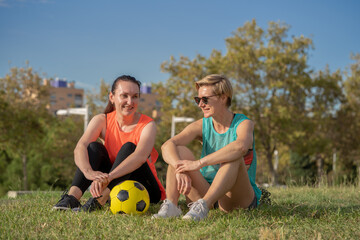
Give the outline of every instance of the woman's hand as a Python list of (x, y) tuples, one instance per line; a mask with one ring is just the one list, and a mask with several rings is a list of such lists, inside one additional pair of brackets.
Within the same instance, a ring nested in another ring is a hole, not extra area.
[(191, 187), (191, 179), (187, 174), (181, 173), (176, 173), (177, 187), (178, 192), (184, 195), (188, 195), (190, 193)]
[(90, 187), (90, 192), (94, 198), (97, 198), (102, 196), (102, 192), (103, 192), (110, 182), (108, 178), (96, 178), (92, 183)]
[(109, 176), (109, 174), (101, 172), (102, 171), (98, 171), (88, 170), (89, 171), (84, 171), (84, 176), (89, 180), (101, 179), (108, 178)]
[(176, 166), (176, 173), (183, 173), (188, 171), (192, 171), (199, 170), (201, 167), (201, 162), (200, 160), (196, 161), (186, 160), (181, 160)]

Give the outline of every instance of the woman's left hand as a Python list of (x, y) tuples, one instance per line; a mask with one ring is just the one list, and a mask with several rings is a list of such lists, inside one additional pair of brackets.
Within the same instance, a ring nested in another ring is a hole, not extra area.
[(99, 179), (99, 178), (93, 181), (90, 188), (90, 192), (94, 198), (97, 198), (102, 196), (102, 193), (108, 185), (109, 184), (109, 180), (107, 178), (103, 178)]
[(201, 167), (201, 162), (199, 160), (195, 161), (189, 160), (181, 160), (176, 166), (176, 173), (181, 173), (191, 171), (199, 170)]

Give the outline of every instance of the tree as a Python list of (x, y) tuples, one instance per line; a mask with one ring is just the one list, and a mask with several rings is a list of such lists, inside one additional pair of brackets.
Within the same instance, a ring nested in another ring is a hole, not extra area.
[(238, 110), (243, 112), (255, 121), (255, 129), (257, 133), (258, 149), (262, 151), (266, 157), (271, 177), (271, 182), (277, 185), (277, 174), (273, 166), (273, 158), (274, 152), (279, 144), (291, 144), (296, 142), (304, 133), (302, 121), (306, 116), (306, 98), (311, 88), (310, 70), (307, 64), (307, 55), (312, 46), (311, 39), (300, 36), (288, 40), (287, 33), (290, 27), (285, 24), (270, 22), (266, 32), (256, 25), (255, 19), (239, 28), (232, 36), (226, 40), (228, 51), (226, 56), (228, 68), (227, 75), (234, 79), (235, 91), (239, 93), (235, 96), (239, 103)]
[(349, 176), (349, 178), (354, 180), (355, 176), (357, 175), (360, 184), (360, 148), (359, 150), (360, 142), (359, 136), (360, 134), (360, 110), (360, 53), (350, 56), (354, 61), (346, 73), (346, 78), (344, 82), (344, 92), (346, 99), (341, 106), (340, 110), (338, 112), (338, 117), (334, 125), (334, 129), (336, 129), (336, 147), (340, 160), (341, 158), (342, 170), (345, 176)]
[(347, 98), (349, 105), (353, 106), (355, 108), (359, 109), (360, 105), (360, 54), (358, 53), (351, 56), (351, 57), (355, 62), (351, 65), (349, 71), (351, 71), (347, 73), (347, 78), (344, 84)]
[(0, 113), (0, 128), (1, 132), (0, 137), (0, 150), (3, 150), (21, 158), (23, 167), (23, 189), (27, 191), (28, 187), (27, 162), (30, 152), (37, 147), (44, 135), (43, 126), (49, 116), (46, 109), (46, 105), (48, 102), (48, 91), (47, 87), (41, 84), (42, 79), (38, 74), (33, 72), (32, 68), (27, 66), (26, 68), (12, 68), (10, 72), (4, 78), (0, 78), (0, 103), (3, 107)]
[(332, 163), (332, 156), (338, 142), (336, 123), (338, 115), (338, 111), (344, 101), (342, 73), (339, 69), (332, 74), (327, 66), (324, 71), (320, 71), (312, 76), (311, 83), (311, 91), (307, 94), (306, 101), (306, 116), (304, 116), (302, 124), (304, 132), (302, 138), (297, 139), (297, 142), (291, 146), (292, 151), (301, 154), (293, 159), (293, 169), (299, 167), (294, 171), (304, 176), (308, 176), (308, 180), (315, 184), (317, 180), (319, 184), (324, 176), (331, 171)]
[(42, 78), (28, 66), (24, 68), (12, 68), (6, 76), (0, 79), (0, 195), (10, 189), (40, 189), (59, 188), (63, 189), (68, 187), (76, 169), (73, 158), (73, 151), (77, 143), (83, 132), (83, 119), (78, 116), (57, 117), (50, 114), (47, 109), (49, 101), (49, 95), (47, 86), (42, 85)]
[[(210, 73), (204, 66), (208, 60), (202, 56), (198, 55), (193, 61), (186, 57), (181, 57), (179, 61), (178, 61), (172, 56), (169, 62), (163, 63), (161, 67), (163, 71), (170, 74), (170, 78), (164, 83), (153, 84), (154, 90), (152, 91), (158, 94), (159, 102), (161, 102), (161, 121), (158, 126), (158, 132), (156, 142), (156, 146), (160, 149), (161, 145), (168, 139), (170, 138), (172, 116), (183, 117), (192, 117), (196, 119), (200, 118), (201, 114), (197, 106), (194, 102), (193, 97), (197, 95), (195, 88), (195, 81), (205, 76)], [(180, 123), (175, 126), (178, 133), (185, 125), (185, 123)], [(191, 148), (198, 153), (200, 152), (200, 146), (192, 144)]]
[(54, 188), (66, 189), (71, 184), (72, 178), (75, 174), (76, 166), (74, 162), (74, 154), (73, 154), (76, 144), (82, 135), (83, 133), (83, 121), (75, 116), (71, 116), (73, 115), (60, 118), (55, 118), (43, 128), (46, 134), (42, 139), (41, 144), (41, 151), (34, 151), (29, 162), (29, 176), (31, 177), (30, 182), (34, 188), (48, 189), (50, 186)]
[(273, 184), (277, 184), (277, 175), (273, 166), (273, 154), (279, 144), (295, 143), (299, 137), (303, 136), (305, 131), (302, 124), (302, 119), (306, 117), (306, 109), (307, 95), (311, 92), (312, 82), (310, 76), (312, 72), (307, 65), (307, 58), (308, 52), (312, 47), (312, 40), (301, 36), (288, 39), (287, 34), (289, 26), (285, 24), (270, 22), (266, 32), (257, 25), (255, 19), (238, 28), (226, 41), (227, 52), (224, 56), (219, 50), (213, 50), (209, 58), (198, 55), (193, 61), (183, 56), (177, 62), (173, 57), (162, 65), (162, 70), (170, 74), (170, 77), (164, 85), (160, 83), (157, 90), (161, 98), (163, 105), (162, 111), (168, 113), (161, 125), (169, 126), (171, 114), (179, 114), (201, 118), (200, 113), (195, 105), (189, 102), (195, 94), (194, 81), (212, 73), (224, 74), (232, 81), (234, 89), (234, 104), (231, 110), (244, 113), (254, 120), (256, 137), (257, 149), (266, 156), (267, 161)]
[(89, 108), (90, 115), (90, 119), (97, 114), (102, 113), (103, 113), (104, 110), (108, 101), (109, 89), (110, 91), (111, 86), (108, 84), (102, 79), (101, 78), (100, 86), (99, 90), (94, 90), (86, 94), (87, 104)]

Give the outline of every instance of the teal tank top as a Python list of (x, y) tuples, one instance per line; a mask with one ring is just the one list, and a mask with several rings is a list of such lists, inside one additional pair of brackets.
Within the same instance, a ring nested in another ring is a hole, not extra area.
[[(202, 137), (203, 143), (201, 157), (202, 158), (224, 147), (237, 139), (236, 129), (241, 122), (250, 119), (243, 114), (235, 114), (234, 118), (227, 132), (220, 134), (216, 132), (213, 126), (213, 122), (212, 117), (207, 118), (203, 118), (202, 129)], [(261, 191), (257, 186), (255, 182), (256, 174), (256, 169), (257, 163), (255, 147), (255, 141), (254, 139), (252, 149), (253, 147), (253, 159), (249, 169), (248, 170), (248, 174), (250, 182), (253, 188), (259, 205), (259, 200), (261, 196)], [(215, 165), (206, 166), (200, 169), (201, 173), (207, 181), (211, 184), (216, 174), (220, 167), (220, 163)]]

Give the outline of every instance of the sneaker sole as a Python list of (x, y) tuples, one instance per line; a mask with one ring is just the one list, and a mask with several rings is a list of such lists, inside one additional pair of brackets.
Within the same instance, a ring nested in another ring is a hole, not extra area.
[(178, 216), (152, 216), (151, 219), (163, 219), (174, 218), (178, 218), (182, 216), (180, 215), (176, 215)]
[(202, 220), (206, 218), (204, 218), (202, 219), (187, 215), (185, 215), (181, 218), (184, 220), (197, 221), (197, 222)]
[(71, 210), (72, 212), (76, 212), (77, 213), (81, 211), (81, 207), (75, 207), (77, 208), (72, 208)]
[(192, 220), (196, 221), (195, 218), (194, 218), (187, 216), (183, 216), (182, 219), (185, 220)]
[(51, 209), (54, 210), (71, 210), (71, 208), (67, 207), (57, 207), (55, 206)]

